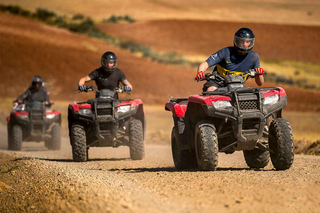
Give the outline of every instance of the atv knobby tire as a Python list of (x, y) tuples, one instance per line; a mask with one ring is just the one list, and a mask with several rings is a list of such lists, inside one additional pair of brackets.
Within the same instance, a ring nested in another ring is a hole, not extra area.
[(145, 154), (144, 143), (144, 135), (142, 123), (141, 121), (136, 119), (132, 119), (129, 123), (129, 138), (130, 154), (130, 158), (133, 160), (139, 160), (143, 159)]
[(271, 160), (274, 167), (278, 170), (285, 170), (290, 168), (293, 162), (294, 158), (294, 146), (293, 135), (290, 123), (285, 119), (281, 118), (276, 118), (278, 119), (273, 120), (270, 126), (269, 131), (269, 144)]
[(88, 157), (87, 153), (88, 155), (86, 144), (86, 134), (84, 125), (80, 124), (76, 123), (78, 124), (73, 124), (69, 127), (71, 128), (70, 135), (71, 142), (72, 148), (73, 160), (76, 162), (83, 162), (87, 161)]
[(213, 170), (215, 170), (218, 164), (218, 140), (215, 127), (210, 121), (209, 121), (204, 120), (197, 123), (195, 130), (195, 144), (196, 156), (199, 169), (208, 171)]
[(263, 168), (267, 166), (270, 160), (270, 158), (269, 151), (265, 150), (261, 150), (256, 148), (252, 150), (245, 150), (243, 151), (245, 160), (247, 164), (250, 168)]
[(8, 137), (12, 139), (7, 142), (9, 143), (8, 146), (9, 150), (13, 150), (20, 151), (21, 149), (22, 144), (22, 140), (23, 134), (21, 126), (17, 125), (14, 125), (11, 129), (11, 135), (12, 136)]
[(196, 167), (197, 166), (197, 162), (196, 157), (194, 151), (193, 153), (188, 150), (180, 150), (179, 147), (179, 139), (177, 131), (175, 127), (173, 127), (171, 135), (171, 144), (173, 159), (176, 169), (191, 169)]
[(46, 147), (50, 150), (60, 150), (61, 146), (61, 130), (60, 125), (56, 124), (55, 123), (52, 127), (51, 132), (51, 139), (47, 141), (45, 141), (46, 145)]

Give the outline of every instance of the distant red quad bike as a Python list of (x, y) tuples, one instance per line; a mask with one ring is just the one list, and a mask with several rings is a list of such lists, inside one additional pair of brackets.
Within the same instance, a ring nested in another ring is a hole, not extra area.
[(143, 103), (140, 99), (118, 99), (114, 98), (116, 93), (120, 93), (124, 92), (122, 87), (117, 88), (113, 91), (105, 89), (99, 91), (92, 86), (87, 86), (85, 92), (92, 91), (96, 91), (96, 98), (91, 99), (86, 102), (73, 103), (68, 105), (68, 117), (70, 142), (72, 147), (73, 160), (76, 162), (84, 162), (88, 160), (88, 149), (91, 147), (111, 147), (116, 148), (120, 146), (128, 146), (130, 150), (130, 156), (132, 160), (139, 160), (143, 159), (145, 154), (144, 141), (144, 136), (146, 124)]
[[(243, 151), (245, 160), (247, 164), (250, 168), (263, 168), (268, 165), (270, 157), (273, 165), (277, 170), (285, 170), (290, 168), (294, 159), (294, 146), (292, 130), (289, 122), (282, 117), (282, 109), (287, 105), (287, 97), (285, 91), (280, 87), (257, 88), (244, 86), (244, 79), (256, 76), (255, 71), (250, 70), (242, 76), (236, 75), (231, 75), (225, 76), (225, 83), (226, 87), (219, 88), (212, 92), (205, 92), (201, 95), (193, 95), (188, 98), (176, 99), (172, 99), (165, 104), (165, 109), (172, 112), (173, 116), (174, 124), (171, 137), (172, 151), (174, 163), (177, 169), (186, 169), (197, 168), (201, 170), (216, 170), (218, 163), (218, 152), (223, 152), (227, 154), (231, 154), (236, 151)], [(220, 78), (215, 72), (206, 74), (206, 80)]]
[(14, 103), (13, 109), (10, 115), (7, 119), (8, 143), (8, 150), (21, 150), (22, 142), (38, 142), (45, 141), (44, 145), (50, 150), (59, 150), (61, 147), (61, 115), (60, 111), (52, 110), (48, 108), (52, 105), (50, 104), (34, 101), (36, 102), (32, 102), (18, 105), (17, 103)]

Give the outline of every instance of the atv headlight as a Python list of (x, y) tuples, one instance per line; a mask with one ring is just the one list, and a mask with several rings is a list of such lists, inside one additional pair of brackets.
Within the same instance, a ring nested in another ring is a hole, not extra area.
[(119, 107), (117, 112), (124, 113), (129, 111), (130, 109), (130, 105), (123, 105), (125, 106), (121, 106)]
[(271, 105), (277, 103), (279, 100), (279, 95), (277, 94), (278, 95), (274, 95), (266, 97), (263, 102), (264, 105)]
[(47, 114), (46, 117), (48, 119), (53, 119), (55, 116), (55, 114)]
[(22, 119), (28, 119), (29, 117), (29, 116), (25, 114), (21, 114), (18, 116)]
[(216, 109), (230, 107), (232, 106), (230, 102), (228, 101), (213, 101), (213, 103), (212, 101), (213, 105)]
[(90, 116), (92, 115), (92, 110), (87, 108), (82, 108), (84, 109), (79, 109), (79, 112), (81, 115)]

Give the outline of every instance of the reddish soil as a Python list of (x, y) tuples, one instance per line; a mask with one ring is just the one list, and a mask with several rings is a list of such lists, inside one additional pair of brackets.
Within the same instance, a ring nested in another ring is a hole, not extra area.
[[(131, 54), (127, 51), (115, 47), (98, 40), (92, 39), (82, 35), (74, 34), (62, 29), (48, 26), (40, 22), (0, 12), (0, 40), (1, 44), (0, 55), (0, 65), (2, 72), (2, 83), (0, 87), (0, 96), (13, 98), (21, 94), (28, 86), (33, 76), (39, 74), (48, 82), (46, 86), (50, 92), (51, 99), (68, 100), (72, 101), (79, 98), (86, 99), (89, 95), (77, 95), (76, 91), (78, 80), (99, 66), (101, 54), (106, 51), (111, 50), (117, 54), (119, 59), (119, 68), (124, 71), (128, 79), (133, 85), (134, 89), (130, 97), (142, 99), (146, 103), (150, 104), (154, 103), (161, 104), (165, 103), (170, 96), (179, 97), (184, 97), (201, 92), (202, 84), (193, 81), (195, 70), (187, 67), (161, 64)], [(186, 31), (190, 27), (178, 27), (180, 22), (174, 21), (163, 22), (150, 22), (144, 24), (124, 25), (107, 25), (111, 31), (119, 33), (119, 36), (125, 38), (116, 27), (124, 27), (123, 32), (130, 31), (134, 38), (138, 38), (139, 25), (150, 28), (150, 34), (142, 34), (141, 38), (150, 43), (154, 47), (162, 47), (166, 51), (173, 50), (188, 54), (209, 54), (220, 45), (218, 39), (214, 39), (209, 33), (198, 33), (199, 39)], [(288, 94), (288, 109), (295, 110), (319, 111), (320, 92), (304, 90), (285, 86)], [(295, 27), (283, 26), (294, 31), (288, 34), (301, 36), (301, 28), (310, 30), (310, 36), (305, 41), (311, 40), (315, 42), (312, 58), (313, 61), (319, 48), (319, 37), (314, 37), (314, 32), (320, 32), (318, 27)], [(217, 22), (202, 22), (180, 21), (186, 23), (192, 24), (189, 30), (193, 32), (199, 32), (201, 28), (197, 28), (197, 23), (214, 24), (209, 28), (214, 28), (213, 25)], [(206, 50), (203, 46), (197, 49), (195, 40), (204, 43), (213, 43)], [(169, 25), (176, 31), (170, 31), (166, 28), (160, 28), (156, 31), (157, 27), (155, 23), (166, 26), (171, 22), (176, 24)], [(256, 46), (256, 51), (268, 48), (280, 50), (280, 48), (272, 48), (265, 42), (265, 48), (259, 48), (260, 39)], [(279, 60), (284, 55), (273, 53), (269, 55)], [(266, 29), (262, 26), (272, 26), (270, 25), (255, 25), (257, 29)], [(230, 43), (231, 37), (225, 43), (221, 43), (221, 47)], [(232, 29), (237, 29), (242, 24), (236, 23)], [(257, 38), (262, 31), (256, 30)], [(223, 37), (224, 29), (218, 32)], [(266, 82), (266, 86), (275, 86)], [(300, 55), (300, 51), (296, 51), (297, 55)], [(281, 26), (275, 25), (279, 30)], [(272, 37), (272, 32), (267, 36)], [(172, 35), (163, 36), (167, 33)], [(263, 60), (264, 55), (260, 54)], [(184, 38), (184, 42), (179, 40)], [(308, 54), (304, 53), (301, 57)], [(140, 42), (148, 45), (148, 43)]]
[(222, 48), (228, 46), (233, 46), (233, 36), (237, 29), (244, 27), (248, 27), (252, 29), (256, 36), (256, 41), (254, 51), (257, 52), (262, 60), (289, 60), (319, 63), (320, 51), (320, 27), (316, 26), (305, 26), (283, 25), (268, 24), (248, 23), (223, 22), (215, 21), (180, 20), (156, 20), (154, 21), (140, 22), (132, 24), (100, 24), (100, 28), (109, 34), (149, 46), (153, 47), (154, 49), (167, 52), (172, 51), (185, 55), (195, 56), (198, 55), (210, 55)]

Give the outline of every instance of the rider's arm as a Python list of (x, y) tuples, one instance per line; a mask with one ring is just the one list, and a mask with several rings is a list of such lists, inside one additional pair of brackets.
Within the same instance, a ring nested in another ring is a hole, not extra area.
[(208, 63), (205, 61), (206, 62), (202, 62), (199, 66), (197, 70), (197, 73), (203, 71), (201, 72), (205, 72), (209, 67)]
[(17, 102), (21, 103), (28, 98), (29, 94), (29, 87), (25, 92), (18, 97), (15, 102)]
[(129, 86), (131, 89), (132, 91), (133, 89), (133, 88), (129, 81), (127, 80), (125, 80), (122, 82), (125, 86)]
[(86, 82), (91, 81), (91, 79), (88, 75), (84, 77), (79, 80), (79, 84), (77, 85), (81, 86), (85, 84)]
[(258, 86), (262, 86), (263, 82), (264, 84), (264, 79), (263, 75), (256, 75), (255, 77), (255, 81)]

